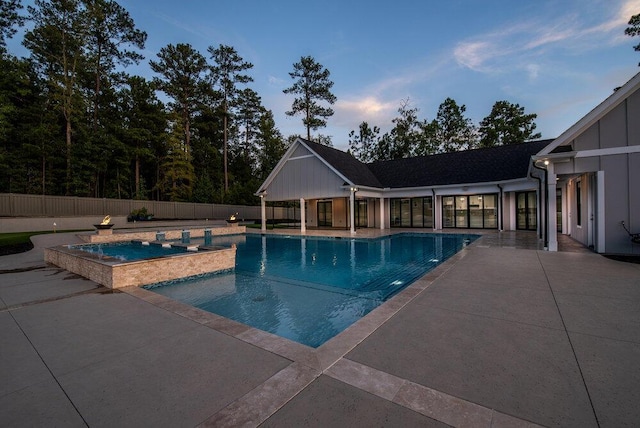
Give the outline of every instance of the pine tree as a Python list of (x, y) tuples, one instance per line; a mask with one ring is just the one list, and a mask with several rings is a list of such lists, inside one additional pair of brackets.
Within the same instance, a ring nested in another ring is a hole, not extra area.
[(319, 102), (325, 101), (331, 105), (335, 103), (336, 97), (330, 92), (334, 82), (329, 80), (330, 72), (310, 56), (301, 57), (300, 61), (294, 64), (294, 71), (288, 74), (295, 80), (293, 85), (283, 91), (286, 94), (295, 94), (300, 96), (294, 99), (291, 110), (286, 112), (287, 115), (292, 116), (302, 113), (303, 117), (302, 121), (306, 128), (307, 134), (307, 139), (311, 141), (311, 130), (316, 130), (325, 127), (327, 123), (327, 118), (332, 116), (334, 112), (332, 108), (320, 106)]
[(541, 137), (541, 133), (534, 133), (536, 126), (534, 121), (537, 116), (536, 114), (525, 114), (524, 107), (505, 101), (497, 101), (493, 106), (490, 114), (481, 121), (479, 130), (480, 138), (480, 147), (490, 147), (511, 144), (516, 144)]
[[(631, 17), (628, 23), (629, 27), (625, 28), (625, 34), (629, 36), (634, 37), (640, 34), (640, 14), (636, 14)], [(640, 43), (636, 45), (634, 47), (634, 51), (640, 51)], [(640, 62), (639, 65), (640, 67)]]
[(237, 84), (245, 84), (254, 80), (251, 77), (242, 73), (253, 67), (253, 64), (246, 62), (239, 56), (234, 48), (229, 46), (221, 45), (217, 48), (209, 47), (208, 50), (214, 63), (212, 70), (213, 78), (217, 83), (217, 87), (222, 96), (223, 130), (224, 134), (223, 149), (224, 175), (224, 188), (226, 193), (229, 189), (228, 176), (228, 139), (229, 117), (239, 95)]

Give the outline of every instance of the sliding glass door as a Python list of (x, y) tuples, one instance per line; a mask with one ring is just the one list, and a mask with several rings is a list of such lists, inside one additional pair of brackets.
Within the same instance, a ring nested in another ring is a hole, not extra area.
[(318, 213), (318, 227), (333, 227), (332, 220), (332, 201), (319, 201), (317, 205)]
[(418, 198), (407, 198), (391, 199), (391, 227), (397, 227), (429, 228), (433, 227), (433, 197), (420, 197)]
[(475, 228), (494, 229), (498, 227), (498, 208), (497, 203), (498, 199), (496, 194), (481, 194), (483, 195), (442, 196), (442, 214), (443, 228)]
[(534, 190), (527, 192), (522, 192), (516, 193), (516, 228), (519, 230), (537, 230), (537, 194)]

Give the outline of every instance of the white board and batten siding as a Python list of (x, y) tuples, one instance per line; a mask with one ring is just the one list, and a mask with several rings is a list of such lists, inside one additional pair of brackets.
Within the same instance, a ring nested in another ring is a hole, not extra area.
[(298, 146), (285, 161), (278, 173), (269, 184), (267, 190), (267, 200), (298, 200), (303, 197), (307, 199), (342, 197), (349, 194), (342, 187), (345, 181), (322, 161), (302, 145)]

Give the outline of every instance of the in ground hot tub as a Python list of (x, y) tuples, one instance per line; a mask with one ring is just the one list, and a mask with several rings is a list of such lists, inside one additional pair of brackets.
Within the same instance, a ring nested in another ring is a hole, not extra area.
[(98, 283), (109, 288), (120, 288), (130, 286), (139, 286), (197, 275), (234, 269), (235, 264), (236, 246), (224, 247), (200, 247), (196, 245), (186, 245), (163, 243), (153, 243), (137, 241), (127, 241), (115, 243), (59, 246), (45, 249), (44, 254), (45, 261)]

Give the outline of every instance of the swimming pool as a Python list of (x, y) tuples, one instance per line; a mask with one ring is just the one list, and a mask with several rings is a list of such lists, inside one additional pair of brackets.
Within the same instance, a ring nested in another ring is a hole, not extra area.
[(145, 287), (170, 298), (313, 347), (318, 347), (460, 250), (468, 243), (476, 239), (478, 235), (444, 234), (422, 234), (403, 233), (375, 239), (347, 239), (247, 234), (241, 241), (236, 237), (214, 237), (214, 245), (224, 246), (234, 242), (237, 246), (235, 271), (156, 284)]

